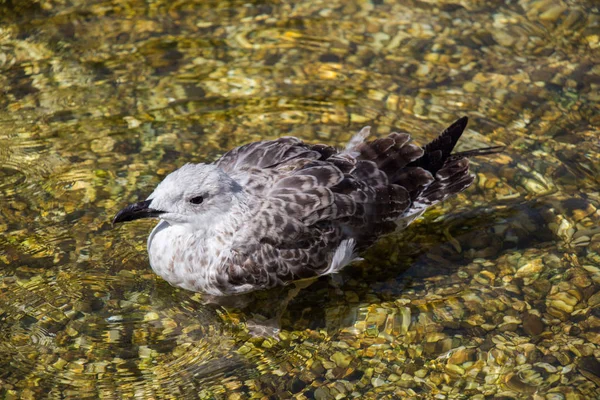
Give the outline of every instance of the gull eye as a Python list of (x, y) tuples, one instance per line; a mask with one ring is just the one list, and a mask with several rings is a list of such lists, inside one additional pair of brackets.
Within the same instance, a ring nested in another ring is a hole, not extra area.
[(189, 200), (190, 202), (191, 203), (197, 205), (202, 203), (203, 201), (203, 197), (201, 196), (196, 196), (198, 197), (194, 197)]

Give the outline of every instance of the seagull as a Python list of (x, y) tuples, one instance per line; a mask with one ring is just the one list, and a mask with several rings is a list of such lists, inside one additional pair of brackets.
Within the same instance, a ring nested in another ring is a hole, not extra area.
[(410, 134), (394, 132), (383, 138), (366, 142), (371, 127), (365, 127), (341, 150), (322, 144), (308, 144), (293, 136), (250, 143), (230, 150), (213, 163), (186, 164), (166, 176), (147, 199), (125, 207), (114, 216), (113, 224), (145, 218), (159, 218), (147, 241), (150, 266), (155, 273), (174, 286), (212, 296), (231, 296), (275, 287), (306, 279), (338, 272), (383, 235), (404, 229), (428, 208), (464, 190), (472, 184), (474, 176), (469, 173), (469, 157), (496, 153), (502, 150), (501, 145), (451, 154), (467, 124), (468, 118), (462, 117), (452, 124), (424, 148), (412, 143)]

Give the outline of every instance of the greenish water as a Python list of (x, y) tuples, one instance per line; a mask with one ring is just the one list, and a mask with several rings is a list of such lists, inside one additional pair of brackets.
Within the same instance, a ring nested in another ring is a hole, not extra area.
[[(301, 2), (128, 0), (124, 1), (0, 0), (0, 398), (213, 398), (382, 399), (405, 398), (487, 398), (584, 399), (600, 397), (600, 11), (596, 1), (525, 0), (519, 1), (307, 1)], [(345, 269), (337, 286), (325, 277), (303, 290), (288, 306), (279, 340), (250, 337), (245, 321), (271, 308), (283, 291), (259, 293), (246, 310), (203, 305), (201, 295), (175, 289), (151, 273), (145, 247), (152, 220), (112, 228), (109, 221), (122, 206), (145, 197), (164, 176), (184, 163), (213, 160), (229, 148), (252, 141), (293, 134), (308, 141), (342, 145), (363, 125), (372, 125), (377, 137), (395, 130), (408, 130), (419, 144), (429, 141), (445, 126), (462, 114), (471, 117), (461, 148), (507, 144), (506, 153), (473, 161), (477, 181), (469, 190), (433, 209), (406, 231), (379, 241), (362, 262)]]

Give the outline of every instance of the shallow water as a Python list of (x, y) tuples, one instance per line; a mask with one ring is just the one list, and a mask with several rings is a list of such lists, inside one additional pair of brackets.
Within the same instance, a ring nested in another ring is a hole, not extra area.
[[(600, 210), (600, 11), (595, 1), (315, 1), (293, 2), (231, 1), (150, 1), (0, 0), (0, 395), (4, 398), (302, 398), (600, 398)], [(462, 114), (471, 118), (460, 148), (507, 144), (505, 153), (472, 161), (476, 182), (469, 190), (433, 209), (404, 232), (382, 239), (360, 262), (345, 269), (336, 283), (324, 277), (302, 291), (288, 306), (279, 340), (250, 337), (245, 322), (266, 311), (285, 291), (260, 292), (247, 309), (206, 306), (200, 295), (173, 288), (150, 271), (144, 243), (154, 222), (146, 220), (112, 228), (109, 221), (122, 206), (145, 197), (164, 176), (186, 162), (212, 161), (232, 146), (292, 134), (308, 141), (342, 145), (363, 125), (371, 125), (377, 137), (398, 129), (410, 132), (418, 143), (425, 143)]]

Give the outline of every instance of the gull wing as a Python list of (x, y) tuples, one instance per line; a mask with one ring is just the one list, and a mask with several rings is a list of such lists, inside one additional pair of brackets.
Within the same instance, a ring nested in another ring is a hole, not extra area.
[[(502, 150), (499, 146), (451, 154), (466, 126), (467, 118), (460, 118), (432, 142), (422, 148), (410, 142), (410, 136), (405, 133), (393, 133), (386, 137), (367, 142), (362, 140), (367, 134), (363, 134), (342, 152), (326, 145), (307, 145), (295, 138), (284, 138), (273, 141), (253, 143), (233, 150), (222, 157), (217, 164), (245, 182), (243, 186), (262, 200), (255, 202), (253, 228), (246, 237), (240, 237), (228, 264), (227, 284), (266, 288), (290, 281), (331, 272), (353, 259), (353, 252), (369, 246), (381, 235), (406, 226), (428, 207), (466, 189), (475, 179), (469, 172), (468, 156), (491, 154)], [(337, 263), (336, 258), (346, 261)]]
[(270, 141), (262, 141), (250, 143), (233, 149), (225, 153), (220, 159), (216, 161), (216, 165), (221, 168), (226, 172), (230, 173), (240, 169), (256, 168), (263, 169), (275, 168), (284, 164), (297, 163), (301, 164), (305, 160), (315, 160), (321, 158), (322, 154), (310, 148), (299, 139), (292, 137), (284, 137)]

